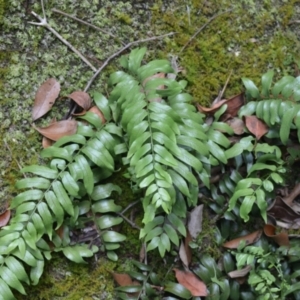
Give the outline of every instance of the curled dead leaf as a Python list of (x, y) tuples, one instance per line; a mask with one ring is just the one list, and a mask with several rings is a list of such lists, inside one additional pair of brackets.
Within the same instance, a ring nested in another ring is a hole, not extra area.
[(64, 136), (75, 134), (77, 130), (77, 122), (74, 120), (65, 120), (53, 123), (52, 122), (49, 126), (42, 128), (40, 128), (36, 127), (33, 123), (33, 127), (40, 133), (47, 138), (51, 140), (56, 141), (60, 138)]
[(247, 128), (251, 133), (255, 135), (256, 139), (258, 140), (264, 135), (268, 132), (268, 126), (262, 121), (255, 116), (245, 116), (245, 124)]
[(274, 225), (270, 224), (265, 224), (264, 228), (264, 232), (266, 236), (272, 239), (280, 246), (289, 246), (289, 238), (287, 233), (285, 232), (281, 232), (277, 234), (276, 233), (276, 228)]
[(204, 107), (197, 103), (196, 105), (199, 112), (210, 115), (213, 115), (222, 105), (226, 103), (226, 101), (228, 100), (224, 99), (216, 103), (211, 107), (210, 108)]
[(255, 243), (261, 237), (262, 231), (263, 230), (258, 230), (250, 234), (234, 239), (223, 244), (223, 247), (231, 249), (237, 249), (241, 241), (245, 241), (246, 246), (247, 245)]
[(67, 97), (73, 100), (79, 106), (85, 111), (89, 110), (90, 106), (91, 108), (92, 101), (88, 93), (81, 91), (76, 91), (67, 96)]
[(44, 149), (49, 147), (53, 145), (54, 143), (54, 141), (49, 139), (48, 138), (44, 136), (42, 140), (42, 146)]
[(55, 80), (54, 78), (49, 78), (51, 79), (46, 80), (39, 88), (36, 94), (35, 99), (34, 105), (32, 111), (32, 116), (34, 122), (36, 120), (45, 114), (51, 109), (57, 98), (59, 94), (60, 90), (60, 83)]
[(190, 213), (189, 215), (188, 226), (188, 230), (190, 234), (193, 239), (196, 239), (199, 234), (202, 230), (203, 209), (203, 204), (201, 204), (193, 209)]
[(5, 212), (0, 215), (0, 227), (2, 227), (6, 225), (7, 225), (8, 221), (9, 222), (11, 215), (11, 210), (6, 210)]
[(226, 100), (227, 108), (224, 114), (222, 115), (221, 120), (224, 121), (237, 116), (239, 110), (244, 104), (244, 94), (242, 93), (240, 94), (239, 94), (230, 98), (231, 99)]
[(203, 282), (193, 273), (189, 271), (183, 271), (176, 268), (174, 268), (175, 274), (176, 277), (178, 282), (190, 291), (192, 295), (196, 297), (199, 296), (207, 296), (207, 288), (204, 282)]
[(111, 273), (114, 279), (120, 286), (124, 286), (133, 285), (133, 282), (131, 278), (128, 274), (116, 273)]
[(180, 245), (179, 252), (179, 256), (185, 268), (187, 269), (191, 262), (192, 256), (192, 252), (190, 246), (189, 248), (189, 244), (192, 240), (192, 238), (191, 236), (188, 229), (187, 230), (187, 234), (183, 242), (182, 240)]

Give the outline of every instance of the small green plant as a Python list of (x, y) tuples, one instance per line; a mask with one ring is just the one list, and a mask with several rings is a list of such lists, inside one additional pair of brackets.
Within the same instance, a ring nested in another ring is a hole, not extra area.
[[(215, 112), (212, 122), (207, 123), (204, 115), (198, 112), (192, 102), (192, 96), (185, 92), (186, 82), (167, 75), (174, 72), (168, 60), (155, 60), (143, 65), (146, 48), (137, 48), (121, 59), (122, 71), (117, 71), (110, 76), (109, 83), (111, 90), (107, 98), (96, 91), (92, 98), (107, 120), (103, 124), (99, 117), (91, 113), (79, 117), (87, 123), (78, 122), (77, 134), (59, 139), (53, 146), (43, 150), (40, 155), (50, 161), (46, 166), (30, 165), (21, 170), (27, 176), (15, 185), (21, 191), (11, 202), (10, 208), (16, 211), (8, 224), (0, 232), (0, 286), (4, 300), (14, 299), (12, 288), (25, 295), (24, 283), (37, 284), (43, 271), (45, 260), (50, 260), (52, 251), (61, 252), (68, 258), (79, 263), (84, 262), (84, 257), (91, 257), (100, 248), (83, 244), (77, 244), (69, 238), (70, 231), (93, 223), (101, 240), (101, 248), (111, 260), (118, 260), (117, 251), (126, 237), (113, 228), (124, 220), (119, 213), (122, 209), (115, 196), (122, 193), (121, 188), (112, 183), (113, 174), (126, 167), (130, 185), (142, 194), (141, 202), (144, 210), (140, 237), (146, 244), (146, 251), (157, 249), (161, 257), (179, 245), (181, 238), (186, 236), (186, 222), (188, 210), (198, 204), (199, 180), (212, 201), (208, 205), (226, 221), (246, 222), (256, 217), (258, 209), (263, 220), (267, 221), (268, 200), (274, 197), (275, 189), (284, 183), (285, 161), (280, 147), (292, 142), (290, 132), (297, 130), (299, 139), (300, 125), (298, 120), (300, 87), (298, 78), (284, 77), (270, 90), (273, 73), (269, 72), (262, 76), (262, 93), (250, 79), (243, 79), (248, 99), (260, 99), (259, 103), (251, 101), (239, 110), (239, 117), (256, 115), (268, 125), (267, 138), (275, 140), (274, 144), (258, 141), (256, 132), (249, 133), (245, 127), (245, 134), (235, 142), (230, 139), (234, 134), (233, 129), (220, 118), (226, 110), (226, 105)], [(298, 290), (298, 285), (292, 284), (298, 273), (293, 273), (288, 281), (283, 275), (285, 271), (280, 265), (282, 259), (277, 252), (269, 252), (254, 246), (248, 246), (235, 253), (238, 267), (252, 263), (254, 267), (250, 274), (248, 282), (254, 293), (263, 299), (274, 299)], [(209, 299), (238, 299), (239, 287), (236, 282), (227, 278), (217, 266), (213, 258), (205, 256), (195, 273), (207, 284), (210, 292)], [(145, 285), (133, 290), (143, 294), (154, 291), (146, 284), (149, 277), (155, 284), (156, 278), (147, 268), (150, 276), (141, 278)], [(165, 290), (189, 299), (191, 295), (185, 290), (178, 292), (179, 285), (168, 284)], [(210, 182), (211, 170), (218, 166), (222, 175), (217, 185)], [(119, 288), (120, 292), (127, 291), (123, 288)]]

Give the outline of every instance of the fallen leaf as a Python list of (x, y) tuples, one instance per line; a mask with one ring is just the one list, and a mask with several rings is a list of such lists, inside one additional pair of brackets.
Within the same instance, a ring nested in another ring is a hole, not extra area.
[(192, 241), (192, 238), (190, 234), (188, 228), (187, 230), (187, 234), (183, 242), (182, 240), (180, 245), (179, 252), (179, 256), (185, 268), (188, 268), (189, 264), (190, 265), (192, 257), (192, 252), (190, 247), (189, 246), (190, 241)]
[(233, 118), (226, 121), (226, 122), (233, 130), (236, 135), (240, 135), (244, 133), (245, 125), (243, 121), (244, 120), (242, 120), (238, 118)]
[(116, 273), (111, 273), (115, 281), (121, 286), (126, 286), (133, 285), (133, 282), (131, 278), (128, 274)]
[(36, 127), (33, 123), (33, 127), (40, 133), (44, 136), (51, 140), (56, 141), (60, 138), (64, 136), (75, 134), (77, 130), (77, 122), (74, 120), (65, 120), (53, 123), (48, 126), (43, 128), (40, 128)]
[(73, 100), (79, 106), (85, 111), (89, 110), (90, 106), (91, 108), (92, 101), (88, 93), (81, 91), (76, 91), (67, 96), (67, 97)]
[(244, 99), (243, 94), (239, 94), (229, 99), (223, 99), (217, 102), (213, 103), (213, 105), (209, 108), (204, 107), (197, 103), (196, 105), (199, 112), (210, 115), (213, 115), (222, 105), (227, 104), (227, 108), (221, 118), (222, 121), (225, 121), (236, 116), (240, 108), (244, 103)]
[(241, 241), (245, 241), (246, 246), (247, 245), (255, 243), (260, 237), (262, 233), (262, 230), (258, 230), (250, 234), (234, 239), (223, 244), (223, 247), (230, 249), (237, 249)]
[(241, 93), (227, 100), (226, 99), (227, 108), (225, 112), (221, 117), (221, 121), (225, 121), (231, 118), (236, 117), (239, 110), (244, 104), (244, 95), (245, 94)]
[(255, 116), (245, 116), (245, 123), (247, 128), (251, 133), (255, 135), (256, 139), (258, 140), (264, 135), (268, 132), (268, 128), (266, 124)]
[(32, 117), (34, 122), (36, 120), (45, 114), (51, 109), (57, 98), (59, 94), (60, 90), (60, 83), (55, 80), (54, 78), (50, 78), (41, 85), (38, 90), (35, 97), (35, 100), (32, 112)]
[(183, 271), (176, 268), (174, 268), (176, 278), (179, 283), (189, 290), (194, 297), (201, 296), (207, 296), (207, 288), (204, 282), (203, 282), (193, 273), (189, 271)]
[(196, 207), (190, 212), (188, 222), (188, 230), (192, 238), (192, 239), (196, 239), (201, 231), (202, 231), (202, 222), (203, 208), (203, 204), (200, 205)]
[(265, 235), (273, 240), (280, 246), (289, 246), (289, 238), (287, 233), (285, 232), (281, 232), (277, 234), (276, 233), (276, 228), (274, 225), (270, 224), (265, 224), (264, 229), (264, 231)]
[(44, 149), (49, 147), (53, 145), (54, 143), (54, 141), (47, 138), (48, 137), (43, 136), (42, 142), (42, 146)]
[(243, 268), (239, 270), (235, 270), (228, 273), (227, 275), (231, 278), (238, 278), (246, 276), (250, 271), (252, 268), (252, 266), (250, 265), (248, 265)]
[(222, 105), (226, 103), (226, 101), (228, 100), (224, 99), (216, 103), (211, 107), (210, 108), (204, 107), (197, 103), (196, 105), (199, 112), (206, 114), (213, 115)]
[(11, 215), (11, 210), (6, 210), (5, 212), (0, 215), (0, 227), (2, 227), (6, 225), (7, 225), (8, 221), (9, 222)]
[(95, 113), (97, 115), (98, 115), (102, 122), (103, 125), (106, 121), (105, 118), (103, 114), (99, 109), (97, 106), (94, 106), (92, 107), (87, 111)]
[(296, 212), (292, 206), (287, 204), (281, 197), (277, 196), (274, 201), (273, 201), (269, 207), (267, 212), (269, 216), (273, 218), (276, 222), (276, 225), (284, 228), (288, 228), (299, 229), (300, 227), (300, 215), (297, 211)]

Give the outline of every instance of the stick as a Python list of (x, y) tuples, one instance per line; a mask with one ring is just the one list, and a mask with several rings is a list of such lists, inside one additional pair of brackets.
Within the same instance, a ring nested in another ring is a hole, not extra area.
[(171, 32), (169, 33), (164, 35), (152, 37), (150, 38), (139, 40), (132, 42), (129, 43), (110, 56), (95, 73), (87, 84), (84, 90), (86, 92), (89, 88), (95, 79), (99, 74), (108, 64), (111, 60), (118, 56), (124, 51), (132, 46), (140, 43), (147, 42), (173, 35), (175, 34), (175, 32)]
[[(46, 17), (42, 18), (37, 14), (35, 12), (31, 11), (31, 14), (35, 17), (40, 21), (40, 23), (32, 22), (27, 22), (29, 23), (38, 26), (42, 26), (46, 28), (50, 31), (61, 41), (75, 53), (95, 72), (98, 70), (82, 55), (82, 54), (67, 41), (57, 32), (47, 23), (47, 21)], [(44, 11), (43, 12), (44, 14)]]
[(182, 48), (179, 53), (179, 54), (183, 52), (185, 49), (196, 36), (208, 25), (215, 19), (221, 15), (222, 15), (231, 11), (233, 10), (231, 9), (232, 10), (228, 10), (224, 12), (217, 14), (210, 18), (203, 26), (198, 29), (195, 33), (189, 40)]
[(111, 36), (112, 37), (123, 44), (124, 45), (126, 44), (121, 41), (120, 41), (118, 37), (117, 37), (111, 33), (104, 30), (99, 27), (87, 22), (76, 17), (68, 14), (55, 8), (51, 10), (54, 12), (70, 18), (79, 22), (101, 32)]

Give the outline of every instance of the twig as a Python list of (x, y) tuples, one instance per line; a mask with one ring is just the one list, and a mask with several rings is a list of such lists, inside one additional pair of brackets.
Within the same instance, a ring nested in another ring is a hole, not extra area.
[(121, 213), (116, 212), (116, 214), (120, 216), (121, 217), (134, 228), (140, 230), (142, 229), (128, 218)]
[(139, 44), (145, 42), (147, 42), (173, 35), (175, 34), (175, 32), (171, 32), (169, 33), (164, 35), (158, 36), (153, 37), (136, 41), (132, 42), (129, 43), (110, 56), (95, 73), (87, 84), (84, 90), (86, 92), (89, 88), (93, 82), (99, 74), (108, 64), (111, 60), (118, 56), (124, 51), (134, 45)]
[[(30, 13), (40, 21), (40, 23), (33, 22), (29, 22), (27, 23), (32, 24), (38, 26), (42, 26), (46, 28), (50, 31), (62, 42), (68, 47), (82, 59), (95, 73), (97, 70), (98, 69), (94, 67), (80, 52), (67, 41), (56, 31), (48, 24), (45, 16), (44, 14), (44, 18), (42, 18), (37, 14), (33, 11)], [(43, 10), (43, 15), (44, 13), (44, 8)]]
[(87, 22), (76, 17), (66, 13), (57, 9), (53, 8), (52, 11), (54, 12), (70, 18), (90, 27), (96, 30), (101, 31), (101, 32), (111, 36), (112, 37), (124, 45), (126, 44), (119, 40), (119, 38), (111, 33), (104, 30), (99, 27)]
[(183, 52), (185, 49), (196, 36), (208, 25), (215, 19), (220, 16), (233, 10), (231, 9), (226, 11), (225, 11), (221, 13), (215, 15), (208, 20), (204, 25), (199, 28), (189, 40), (182, 48), (179, 53), (179, 54)]

